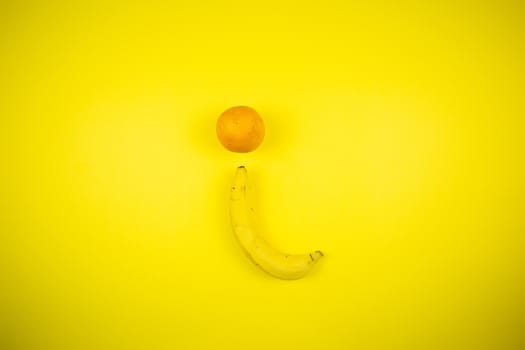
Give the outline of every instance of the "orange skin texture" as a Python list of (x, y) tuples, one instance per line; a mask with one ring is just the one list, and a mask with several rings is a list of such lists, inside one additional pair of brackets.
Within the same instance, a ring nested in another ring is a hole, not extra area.
[(258, 113), (253, 108), (246, 106), (236, 106), (228, 109), (221, 114), (217, 121), (216, 128), (217, 136), (222, 145), (227, 149), (233, 152), (242, 153), (250, 152), (256, 149), (262, 142), (264, 138), (265, 132), (264, 122)]

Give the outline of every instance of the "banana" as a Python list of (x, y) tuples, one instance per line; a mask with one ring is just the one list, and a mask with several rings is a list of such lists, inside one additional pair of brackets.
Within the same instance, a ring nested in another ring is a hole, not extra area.
[(320, 258), (324, 256), (322, 252), (318, 250), (305, 254), (295, 255), (283, 253), (273, 247), (262, 237), (254, 230), (251, 218), (251, 209), (247, 200), (247, 169), (243, 166), (238, 166), (231, 189), (231, 193), (229, 204), (231, 224), (235, 237), (246, 254), (256, 265), (269, 274), (277, 278), (289, 280), (301, 278), (306, 275)]

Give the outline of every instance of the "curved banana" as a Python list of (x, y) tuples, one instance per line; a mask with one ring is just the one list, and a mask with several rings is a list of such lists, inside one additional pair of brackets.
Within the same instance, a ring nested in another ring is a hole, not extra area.
[(287, 280), (300, 278), (307, 274), (313, 266), (324, 254), (320, 251), (314, 251), (307, 254), (296, 255), (286, 254), (279, 251), (266, 242), (263, 237), (259, 236), (253, 228), (250, 217), (250, 208), (247, 201), (246, 189), (247, 185), (247, 169), (243, 166), (239, 166), (236, 172), (233, 184), (231, 188), (231, 195), (229, 203), (231, 223), (235, 236), (248, 257), (258, 266), (271, 275), (278, 278)]

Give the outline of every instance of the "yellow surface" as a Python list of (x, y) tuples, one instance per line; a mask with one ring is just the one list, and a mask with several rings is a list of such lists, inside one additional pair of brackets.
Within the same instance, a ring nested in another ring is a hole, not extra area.
[[(524, 9), (519, 1), (468, 2), (264, 1), (79, 2), (75, 1), (26, 2), (9, 0), (0, 4), (0, 230), (1, 234), (0, 349), (52, 349), (523, 349), (525, 345), (524, 236), (525, 232)], [(264, 234), (279, 248), (294, 253), (320, 248), (327, 255), (311, 274), (301, 281), (281, 281), (264, 275), (244, 257), (229, 229), (227, 211), (228, 187), (236, 166), (246, 164), (251, 177), (253, 198)], [(255, 153), (235, 154), (223, 150), (215, 136), (215, 120), (225, 108), (242, 103), (256, 108), (266, 121), (267, 137)]]

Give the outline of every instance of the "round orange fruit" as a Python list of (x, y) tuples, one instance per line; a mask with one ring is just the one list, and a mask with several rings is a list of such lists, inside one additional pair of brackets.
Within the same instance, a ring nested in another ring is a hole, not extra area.
[(265, 129), (263, 121), (259, 114), (253, 108), (246, 106), (236, 106), (228, 109), (221, 114), (217, 121), (216, 128), (217, 136), (222, 145), (227, 149), (233, 152), (244, 153), (253, 151), (262, 143), (265, 133)]

